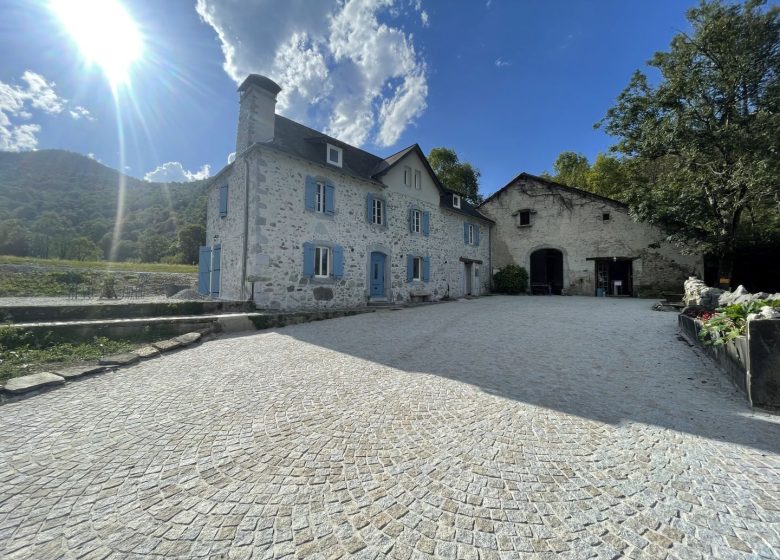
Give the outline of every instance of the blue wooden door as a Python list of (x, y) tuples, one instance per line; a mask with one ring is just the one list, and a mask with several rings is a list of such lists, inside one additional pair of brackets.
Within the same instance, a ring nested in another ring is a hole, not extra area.
[(220, 296), (221, 272), (221, 244), (213, 245), (212, 252), (211, 266), (210, 287), (210, 296), (216, 298)]
[(210, 295), (210, 282), (211, 264), (212, 250), (210, 246), (201, 246), (199, 252), (198, 292), (203, 295)]
[(371, 297), (385, 297), (385, 254), (377, 252), (371, 252), (370, 271), (370, 293)]

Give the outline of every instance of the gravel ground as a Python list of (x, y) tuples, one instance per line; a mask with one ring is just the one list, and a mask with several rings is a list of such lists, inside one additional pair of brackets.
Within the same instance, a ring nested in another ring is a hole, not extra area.
[(495, 297), (331, 320), (214, 341), (0, 407), (0, 558), (206, 557), (255, 558), (513, 558), (777, 558), (780, 554), (780, 424), (777, 416), (753, 411), (708, 360), (677, 338), (675, 314), (650, 311), (650, 301), (563, 297)]

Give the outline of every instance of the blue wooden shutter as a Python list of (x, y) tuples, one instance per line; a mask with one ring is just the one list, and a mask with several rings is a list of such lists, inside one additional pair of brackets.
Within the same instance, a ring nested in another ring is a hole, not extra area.
[(407, 255), (407, 282), (411, 283), (413, 280), (413, 276), (414, 256), (412, 255)]
[(325, 184), (325, 207), (324, 209), (326, 214), (333, 215), (335, 211), (335, 189), (334, 185), (330, 184)]
[(210, 292), (212, 297), (219, 297), (220, 293), (221, 275), (221, 245), (213, 245), (211, 264), (212, 263)]
[(303, 275), (307, 277), (314, 277), (314, 271), (315, 249), (313, 244), (309, 243), (304, 243), (303, 246), (304, 250), (303, 261)]
[(422, 279), (425, 283), (429, 281), (430, 273), (430, 258), (428, 257), (424, 257), (423, 262)]
[(199, 249), (199, 259), (198, 282), (198, 293), (205, 295), (209, 295), (210, 291), (211, 254), (211, 247), (207, 246), (201, 246)]
[(314, 211), (316, 208), (316, 194), (317, 186), (316, 181), (312, 176), (307, 176), (305, 184), (305, 206), (306, 210)]
[(219, 211), (221, 217), (226, 217), (228, 210), (228, 187), (229, 186), (225, 185), (220, 186), (219, 199)]
[(372, 193), (368, 193), (367, 197), (366, 208), (366, 217), (368, 223), (372, 223), (373, 209), (373, 200), (374, 198)]
[(409, 210), (408, 220), (409, 224), (409, 228), (410, 232), (414, 232), (414, 210), (413, 208)]
[(343, 278), (343, 248), (339, 245), (333, 245), (333, 274), (334, 278)]
[(464, 223), (464, 243), (467, 244), (469, 243), (469, 225), (468, 223)]
[(474, 232), (475, 238), (474, 236), (475, 241), (475, 245), (479, 246), (480, 242), (480, 228), (479, 224), (474, 226), (475, 234)]
[(423, 235), (427, 236), (429, 235), (430, 221), (430, 212), (426, 211), (422, 213), (422, 231)]

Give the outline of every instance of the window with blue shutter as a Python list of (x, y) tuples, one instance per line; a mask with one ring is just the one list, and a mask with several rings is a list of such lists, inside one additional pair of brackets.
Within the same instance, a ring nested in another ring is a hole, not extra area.
[(315, 211), (316, 209), (317, 184), (315, 179), (311, 176), (307, 176), (305, 184), (305, 206), (306, 210)]
[(480, 226), (478, 225), (474, 225), (474, 244), (478, 246), (479, 246), (480, 242)]
[(219, 193), (219, 207), (220, 217), (226, 217), (228, 210), (228, 185), (221, 185)]
[(469, 228), (470, 224), (466, 223), (464, 223), (464, 242), (465, 244), (469, 244)]
[(407, 282), (409, 283), (413, 282), (414, 278), (414, 255), (407, 255)]
[(343, 260), (344, 260), (343, 253), (343, 248), (338, 245), (333, 245), (333, 274), (334, 278), (342, 278), (344, 273), (343, 272), (344, 267)]
[(424, 282), (428, 282), (430, 278), (430, 258), (428, 257), (424, 257), (423, 260), (422, 279)]
[(303, 243), (303, 275), (306, 277), (313, 277), (314, 275), (315, 248), (313, 244), (309, 243)]
[(334, 185), (330, 184), (325, 184), (325, 198), (324, 213), (326, 214), (333, 215), (335, 211), (335, 189)]
[(414, 232), (414, 214), (415, 210), (410, 208), (408, 216), (409, 230), (410, 232)]
[(424, 236), (428, 236), (430, 229), (430, 212), (424, 211), (422, 214), (422, 232)]
[(369, 224), (372, 222), (373, 212), (373, 203), (374, 197), (372, 193), (368, 193), (367, 197), (366, 208), (366, 219)]

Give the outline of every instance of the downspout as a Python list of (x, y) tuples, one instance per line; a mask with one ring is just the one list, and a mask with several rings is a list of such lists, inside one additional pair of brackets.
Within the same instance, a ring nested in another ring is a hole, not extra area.
[(245, 292), (247, 272), (248, 238), (249, 195), (249, 159), (248, 154), (245, 154), (244, 160), (245, 164), (245, 193), (244, 216), (243, 241), (241, 283), (241, 293), (240, 298), (242, 302), (245, 296)]

